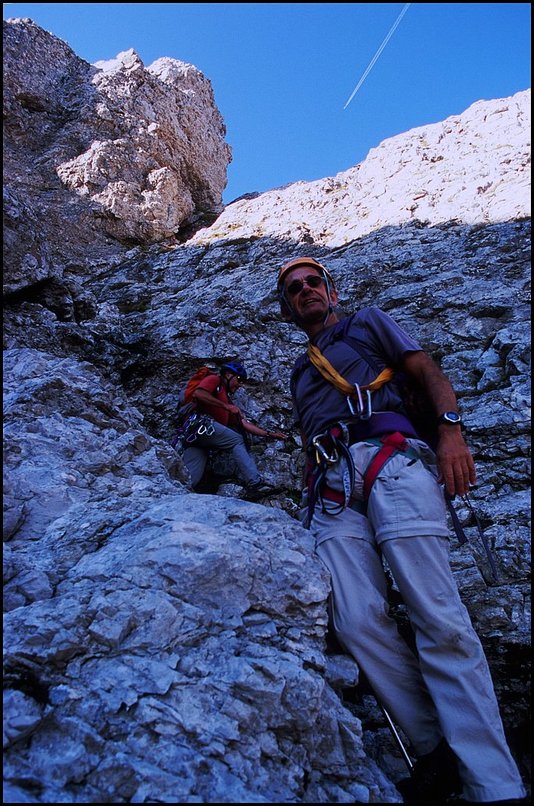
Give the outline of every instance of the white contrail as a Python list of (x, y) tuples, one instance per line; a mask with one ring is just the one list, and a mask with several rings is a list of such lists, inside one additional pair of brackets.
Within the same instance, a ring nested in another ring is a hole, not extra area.
[(373, 58), (358, 83), (351, 95), (343, 107), (345, 110), (363, 83), (381, 54), (403, 17), (411, 4), (412, 3), (404, 4), (404, 7)]

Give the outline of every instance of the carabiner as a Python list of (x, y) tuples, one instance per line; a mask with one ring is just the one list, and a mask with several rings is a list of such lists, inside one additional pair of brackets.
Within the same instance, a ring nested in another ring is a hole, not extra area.
[(367, 405), (367, 410), (364, 414), (363, 409), (362, 410), (359, 417), (363, 420), (367, 420), (371, 417), (373, 412), (372, 407), (372, 403), (371, 392), (368, 388), (366, 391)]
[(338, 462), (339, 456), (335, 448), (330, 456), (320, 441), (323, 437), (328, 436), (328, 432), (323, 432), (325, 433), (317, 435), (312, 439), (312, 443), (315, 448), (317, 465), (321, 463), (321, 458), (328, 464), (332, 465)]
[(347, 403), (352, 416), (357, 417), (363, 420), (368, 420), (372, 415), (372, 404), (371, 391), (368, 389), (365, 390), (366, 398), (366, 404), (364, 407), (364, 401), (362, 395), (362, 390), (358, 384), (354, 384), (354, 387), (356, 395), (356, 411), (352, 402), (351, 395), (347, 396)]
[(360, 417), (363, 411), (363, 400), (360, 389), (359, 385), (355, 382), (354, 387), (357, 397), (356, 406), (357, 410), (355, 412), (350, 395), (347, 396), (347, 401), (351, 414), (356, 417)]

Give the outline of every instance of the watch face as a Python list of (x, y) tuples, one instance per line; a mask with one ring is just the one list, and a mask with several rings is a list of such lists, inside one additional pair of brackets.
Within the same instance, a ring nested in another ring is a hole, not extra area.
[(452, 423), (456, 423), (461, 422), (461, 416), (454, 412), (447, 412), (443, 414), (443, 419), (448, 422)]

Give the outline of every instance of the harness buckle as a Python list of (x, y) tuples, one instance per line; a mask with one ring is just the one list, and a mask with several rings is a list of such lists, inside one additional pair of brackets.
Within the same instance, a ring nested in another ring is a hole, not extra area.
[(317, 464), (321, 464), (321, 459), (330, 465), (336, 464), (339, 458), (339, 456), (334, 446), (331, 454), (330, 456), (320, 440), (325, 437), (329, 436), (328, 431), (313, 437), (312, 439), (312, 443), (315, 449)]

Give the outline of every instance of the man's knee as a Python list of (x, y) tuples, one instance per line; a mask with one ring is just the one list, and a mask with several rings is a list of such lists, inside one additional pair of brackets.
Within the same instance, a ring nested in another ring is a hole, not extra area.
[(368, 647), (383, 640), (386, 636), (397, 635), (397, 623), (389, 614), (386, 602), (366, 603), (364, 616), (360, 607), (342, 614), (337, 613), (334, 619), (335, 635), (342, 646), (359, 646)]
[(215, 433), (209, 440), (213, 447), (224, 450), (232, 450), (237, 447), (240, 447), (244, 445), (244, 440), (241, 434), (231, 429), (221, 425), (217, 425)]

